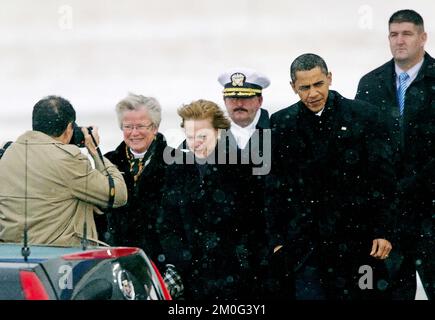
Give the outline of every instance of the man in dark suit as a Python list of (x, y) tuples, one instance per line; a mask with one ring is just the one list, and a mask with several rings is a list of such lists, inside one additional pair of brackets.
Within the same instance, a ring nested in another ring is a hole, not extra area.
[(291, 86), (300, 99), (298, 103), (275, 113), (271, 116), (272, 138), (272, 174), (268, 184), (270, 192), (267, 214), (272, 236), (273, 259), (290, 264), (290, 270), (283, 270), (295, 278), (295, 299), (336, 299), (341, 300), (383, 298), (388, 291), (383, 260), (388, 258), (392, 246), (389, 240), (389, 213), (391, 182), (393, 178), (389, 149), (385, 147), (383, 135), (385, 131), (381, 123), (378, 110), (369, 104), (344, 98), (338, 93), (329, 89), (332, 77), (324, 60), (315, 54), (303, 54), (294, 60), (291, 66)]
[(390, 269), (393, 285), (393, 299), (414, 299), (416, 291), (415, 269), (419, 272), (424, 287), (429, 299), (433, 299), (435, 295), (435, 247), (434, 243), (435, 165), (435, 60), (424, 49), (427, 38), (422, 17), (414, 10), (400, 10), (392, 15), (389, 21), (389, 41), (393, 59), (364, 76), (360, 81), (356, 98), (375, 104), (382, 113), (383, 120), (389, 127), (392, 133), (392, 143), (395, 153), (393, 158), (397, 179), (399, 201), (396, 233), (399, 246), (391, 262)]

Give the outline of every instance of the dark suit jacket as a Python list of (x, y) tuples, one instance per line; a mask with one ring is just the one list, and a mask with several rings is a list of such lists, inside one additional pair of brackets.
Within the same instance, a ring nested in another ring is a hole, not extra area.
[(336, 92), (330, 91), (327, 103), (320, 118), (299, 102), (272, 115), (271, 119), (272, 135), (272, 176), (268, 183), (270, 193), (267, 209), (272, 238), (271, 246), (284, 245), (294, 264), (295, 271), (303, 267), (306, 261), (313, 252), (320, 258), (320, 269), (324, 271), (330, 268), (335, 278), (342, 277), (351, 282), (350, 277), (355, 277), (358, 271), (354, 267), (365, 263), (374, 265), (369, 256), (373, 238), (389, 238), (392, 226), (389, 220), (391, 193), (394, 176), (391, 163), (391, 149), (385, 145), (383, 136), (385, 132), (378, 110), (369, 104), (344, 98)]

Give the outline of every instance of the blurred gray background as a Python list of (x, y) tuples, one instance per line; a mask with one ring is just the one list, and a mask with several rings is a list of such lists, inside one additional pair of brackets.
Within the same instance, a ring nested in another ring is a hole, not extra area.
[(13, 140), (26, 130), (31, 129), (31, 114), (33, 105), (41, 98), (50, 94), (60, 95), (70, 100), (77, 110), (79, 125), (97, 125), (100, 129), (101, 147), (104, 152), (114, 149), (122, 139), (122, 134), (117, 126), (114, 108), (116, 103), (130, 92), (156, 97), (163, 106), (163, 118), (160, 130), (173, 146), (183, 139), (176, 110), (181, 105), (200, 98), (216, 101), (222, 106), (222, 88), (216, 80), (220, 72), (235, 66), (243, 66), (257, 69), (270, 77), (272, 85), (264, 91), (264, 106), (272, 113), (298, 100), (289, 87), (289, 67), (292, 60), (302, 53), (311, 52), (322, 55), (333, 74), (333, 89), (340, 91), (344, 96), (353, 98), (361, 76), (391, 58), (387, 37), (387, 22), (392, 13), (400, 9), (411, 8), (422, 14), (428, 34), (427, 51), (435, 56), (435, 4), (434, 0), (392, 1), (385, 0), (351, 1), (336, 0), (322, 1), (267, 0), (224, 0), (214, 1), (200, 0), (160, 1), (141, 0), (76, 0), (72, 1), (42, 0), (1, 0), (0, 18), (0, 141)]

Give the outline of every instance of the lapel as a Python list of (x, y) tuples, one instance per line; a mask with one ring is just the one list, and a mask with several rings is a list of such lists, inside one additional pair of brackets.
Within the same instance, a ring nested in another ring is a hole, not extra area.
[(425, 53), (424, 60), (423, 64), (418, 73), (416, 78), (411, 85), (416, 82), (423, 80), (426, 77), (430, 77), (435, 78), (435, 71), (434, 66), (435, 68), (435, 62), (433, 58), (427, 53)]
[(389, 101), (394, 102), (391, 106), (396, 107), (398, 106), (397, 96), (396, 83), (396, 75), (394, 65), (394, 61), (392, 58), (390, 61), (386, 63), (384, 68), (382, 72), (378, 74), (378, 78), (381, 85), (387, 89), (387, 93), (388, 95)]
[(340, 131), (340, 124), (339, 117), (341, 106), (340, 101), (342, 97), (336, 92), (331, 90), (329, 93), (327, 102), (324, 110), (322, 114), (319, 118), (304, 106), (302, 102), (299, 102), (300, 106), (299, 114), (298, 129), (301, 139), (301, 145), (306, 152), (305, 156), (309, 156), (310, 162), (325, 161), (328, 155), (330, 148), (330, 146), (336, 138), (336, 133)]
[(387, 117), (390, 128), (392, 135), (392, 144), (393, 148), (397, 150), (400, 149), (403, 142), (403, 134), (401, 129), (400, 129), (402, 125), (401, 118), (399, 118), (399, 110), (397, 94), (396, 83), (396, 76), (394, 60), (392, 59), (388, 62), (387, 62), (377, 75), (380, 87), (386, 89), (386, 96), (384, 97), (380, 96), (379, 99), (384, 99), (387, 101), (386, 108), (383, 112)]
[(256, 129), (269, 129), (270, 127), (270, 119), (269, 114), (267, 110), (261, 108), (260, 110), (261, 112), (259, 120), (256, 126)]
[(430, 91), (434, 89), (427, 84), (431, 83), (430, 78), (435, 78), (435, 63), (432, 57), (426, 53), (424, 57), (424, 61), (414, 81), (410, 85), (407, 90), (407, 92), (418, 91), (419, 93), (419, 98), (417, 99), (413, 98), (414, 94), (407, 95), (404, 114), (406, 122), (411, 122), (415, 123), (421, 116), (422, 112), (425, 112), (425, 106), (431, 105), (428, 99), (431, 99)]

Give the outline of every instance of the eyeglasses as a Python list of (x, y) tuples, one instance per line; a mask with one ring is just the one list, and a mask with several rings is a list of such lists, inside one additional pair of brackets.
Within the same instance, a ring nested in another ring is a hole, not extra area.
[(134, 130), (135, 129), (138, 131), (143, 131), (151, 129), (154, 125), (152, 122), (151, 124), (147, 125), (140, 124), (138, 125), (129, 125), (131, 124), (122, 125), (122, 129), (127, 132), (130, 132)]

